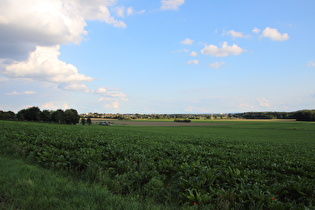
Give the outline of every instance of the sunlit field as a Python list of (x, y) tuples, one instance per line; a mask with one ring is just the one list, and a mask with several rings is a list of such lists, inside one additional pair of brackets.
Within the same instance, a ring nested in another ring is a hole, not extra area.
[[(315, 123), (288, 121), (230, 121), (206, 121), (204, 125), (192, 126), (141, 126), (116, 123), (112, 126), (98, 126), (95, 122), (91, 125), (66, 125), (20, 122), (0, 121), (1, 132), (0, 136), (1, 155), (17, 159), (22, 158), (30, 164), (34, 164), (54, 172), (60, 172), (79, 183), (92, 183), (100, 189), (107, 189), (112, 196), (121, 196), (121, 202), (135, 202), (146, 203), (145, 209), (172, 208), (230, 209), (306, 208), (315, 208)], [(21, 206), (17, 203), (18, 197), (13, 191), (1, 196), (7, 198), (1, 203), (11, 205), (15, 208), (27, 208), (27, 204)], [(38, 200), (44, 200), (49, 198), (39, 195)], [(89, 198), (89, 202), (97, 202)]]

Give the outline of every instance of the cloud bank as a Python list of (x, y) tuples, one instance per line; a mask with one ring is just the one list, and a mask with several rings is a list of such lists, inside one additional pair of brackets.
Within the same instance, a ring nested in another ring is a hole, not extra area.
[[(79, 73), (79, 70), (72, 64), (59, 60), (60, 51), (59, 50), (61, 45), (70, 43), (79, 44), (88, 33), (85, 29), (87, 25), (87, 21), (96, 20), (109, 24), (115, 27), (125, 28), (126, 24), (123, 21), (115, 19), (109, 9), (115, 6), (115, 0), (17, 0), (11, 1), (5, 0), (1, 2), (0, 11), (0, 73), (9, 78), (24, 78), (39, 81), (54, 83), (62, 90), (73, 91), (79, 91), (87, 93), (96, 93), (96, 91), (90, 90), (84, 83), (93, 81), (92, 77)], [(125, 10), (117, 10), (118, 16), (129, 15), (137, 13), (130, 7)], [(20, 95), (33, 94), (32, 92), (12, 92), (11, 95)], [(108, 97), (118, 98), (117, 97), (109, 94)]]

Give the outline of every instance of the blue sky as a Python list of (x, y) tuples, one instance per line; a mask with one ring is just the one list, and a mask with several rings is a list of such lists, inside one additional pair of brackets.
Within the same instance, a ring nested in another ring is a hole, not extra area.
[(132, 0), (27, 0), (5, 1), (0, 2), (0, 110), (10, 110), (17, 111), (30, 106), (37, 106), (43, 109), (60, 109), (75, 108), (80, 113), (92, 112), (107, 113), (223, 113), (257, 111), (291, 111), (315, 108), (315, 27), (315, 4), (314, 0), (286, 1), (227, 1), (155, 0), (148, 1)]

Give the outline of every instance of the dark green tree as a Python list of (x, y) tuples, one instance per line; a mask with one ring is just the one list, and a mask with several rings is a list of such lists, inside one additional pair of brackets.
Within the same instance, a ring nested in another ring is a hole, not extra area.
[(16, 116), (14, 112), (10, 111), (4, 112), (6, 111), (0, 111), (0, 119), (3, 120), (12, 120), (16, 119)]
[(56, 110), (56, 111), (52, 113), (52, 121), (53, 121), (60, 124), (64, 124), (65, 122), (65, 120), (64, 111), (60, 109)]
[(81, 120), (81, 124), (84, 125), (86, 124), (86, 122), (85, 118), (82, 118)]
[(315, 121), (315, 110), (301, 110), (296, 112), (294, 113), (296, 114), (294, 114), (297, 121)]
[(79, 123), (80, 117), (77, 111), (78, 110), (72, 109), (68, 109), (64, 111), (65, 120), (66, 124), (70, 124), (74, 125), (78, 123)]
[(88, 125), (91, 125), (92, 123), (91, 118), (87, 118), (87, 121), (86, 121)]
[(25, 120), (32, 121), (40, 121), (41, 111), (38, 107), (33, 106), (33, 107), (28, 108), (24, 110), (22, 110), (21, 114), (23, 114)]
[(43, 110), (41, 113), (41, 120), (45, 122), (49, 122), (52, 121), (52, 112), (48, 110)]
[(17, 119), (21, 121), (24, 121), (25, 119), (24, 115), (25, 115), (26, 110), (24, 109), (20, 110), (16, 115)]

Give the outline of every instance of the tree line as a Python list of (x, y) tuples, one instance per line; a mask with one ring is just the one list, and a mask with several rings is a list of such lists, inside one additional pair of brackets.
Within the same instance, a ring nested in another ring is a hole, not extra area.
[(234, 114), (232, 116), (237, 118), (250, 119), (295, 119), (298, 121), (315, 121), (315, 110), (298, 110), (300, 111), (290, 112), (250, 112)]
[[(298, 121), (315, 121), (315, 110), (301, 110), (293, 112), (249, 112), (229, 114), (200, 114), (196, 115), (192, 114), (177, 114), (171, 115), (161, 114), (147, 115), (155, 119), (174, 118), (201, 119), (202, 117), (208, 119), (231, 119), (235, 118), (242, 119), (295, 119)], [(78, 110), (72, 109), (63, 110), (59, 109), (54, 111), (50, 110), (45, 110), (41, 111), (38, 107), (32, 107), (21, 110), (15, 114), (14, 112), (10, 111), (5, 112), (0, 110), (0, 120), (13, 120), (30, 121), (49, 122), (53, 122), (61, 124), (78, 124), (80, 120), (80, 116), (77, 111)], [(142, 118), (142, 115), (137, 114), (133, 115), (124, 115), (115, 115), (113, 119), (133, 119)], [(87, 124), (91, 125), (91, 120), (88, 116), (83, 116), (80, 123), (83, 125)], [(87, 119), (83, 118), (87, 117)]]
[(76, 109), (66, 109), (65, 111), (61, 109), (55, 110), (45, 110), (41, 111), (40, 108), (34, 106), (26, 109), (23, 109), (19, 111), (15, 114), (15, 113), (11, 111), (5, 112), (0, 110), (0, 119), (3, 120), (17, 120), (24, 121), (45, 122), (52, 122), (60, 124), (70, 124), (74, 125), (80, 122), (80, 117)]

